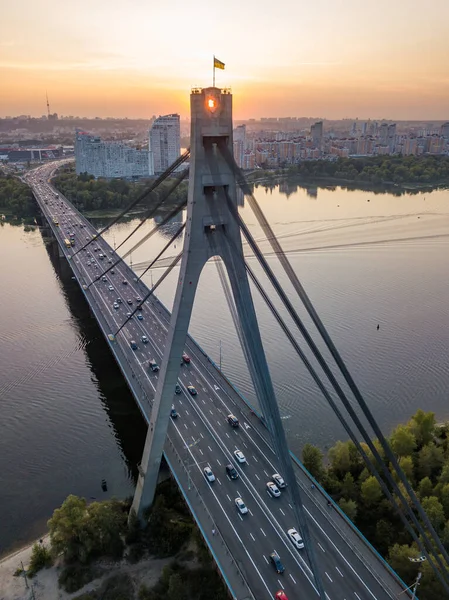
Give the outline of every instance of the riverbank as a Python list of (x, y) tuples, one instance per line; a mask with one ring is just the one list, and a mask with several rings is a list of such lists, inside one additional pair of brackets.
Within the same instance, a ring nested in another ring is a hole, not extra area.
[[(26, 580), (22, 574), (15, 577), (14, 573), (23, 566), (26, 570), (29, 564), (33, 545), (41, 540), (36, 541), (16, 551), (0, 560), (0, 596), (1, 600), (47, 600), (71, 600), (83, 594), (99, 589), (111, 575), (128, 574), (132, 579), (135, 589), (138, 590), (142, 584), (152, 588), (161, 577), (163, 568), (172, 562), (173, 558), (156, 559), (152, 558), (146, 558), (135, 564), (131, 564), (125, 560), (117, 562), (107, 561), (101, 561), (98, 565), (102, 574), (79, 590), (70, 594), (59, 588), (58, 581), (62, 566), (57, 560), (54, 566), (40, 571), (31, 579)], [(42, 544), (49, 545), (49, 535), (42, 537)]]

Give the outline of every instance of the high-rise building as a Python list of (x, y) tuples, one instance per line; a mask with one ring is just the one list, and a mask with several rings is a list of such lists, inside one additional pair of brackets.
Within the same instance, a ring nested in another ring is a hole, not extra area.
[(396, 139), (396, 124), (394, 123), (395, 124), (390, 124), (388, 127), (388, 138), (387, 143), (390, 149), (390, 153), (394, 153), (395, 149)]
[(323, 137), (323, 123), (324, 122), (320, 121), (311, 126), (311, 135), (313, 143), (315, 147), (321, 149)]
[(159, 174), (164, 172), (180, 155), (180, 116), (176, 113), (163, 116), (159, 116), (153, 123), (149, 133), (149, 142), (150, 162), (152, 162), (154, 174)]
[(122, 142), (110, 142), (102, 141), (100, 137), (90, 135), (82, 130), (76, 130), (75, 147), (76, 174), (87, 172), (97, 178), (101, 177), (108, 178), (134, 178), (147, 177), (153, 174), (150, 170), (149, 157), (148, 150), (140, 150), (127, 146)]
[(379, 130), (379, 136), (381, 145), (385, 145), (387, 144), (388, 136), (388, 124), (386, 123), (382, 123)]
[(447, 123), (442, 124), (441, 129), (441, 136), (444, 138), (449, 139), (449, 122), (445, 122)]

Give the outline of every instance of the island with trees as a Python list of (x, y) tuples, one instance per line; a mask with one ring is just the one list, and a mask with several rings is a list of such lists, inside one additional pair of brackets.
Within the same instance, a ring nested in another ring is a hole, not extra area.
[[(448, 597), (427, 561), (422, 563), (412, 562), (410, 558), (418, 557), (420, 552), (403, 525), (394, 508), (385, 497), (376, 478), (370, 474), (352, 441), (343, 442), (339, 441), (329, 450), (325, 466), (322, 450), (308, 443), (303, 447), (302, 458), (304, 465), (333, 498), (345, 513), (409, 586), (415, 580), (419, 569), (422, 573), (418, 596), (422, 600), (442, 600)], [(449, 424), (436, 424), (434, 413), (418, 410), (406, 425), (397, 425), (389, 438), (389, 442), (408, 480), (416, 492), (421, 503), (445, 548), (449, 551)], [(374, 443), (386, 465), (391, 467), (376, 439)], [(367, 445), (362, 443), (364, 450), (373, 459), (372, 455)]]
[(384, 156), (341, 158), (334, 160), (312, 160), (304, 161), (287, 169), (288, 176), (295, 176), (312, 181), (326, 180), (339, 182), (352, 182), (360, 184), (405, 186), (418, 187), (433, 187), (449, 185), (449, 156), (440, 155), (412, 156)]
[[(88, 216), (108, 216), (114, 214), (135, 200), (149, 187), (151, 180), (142, 180), (138, 182), (132, 182), (122, 179), (95, 179), (93, 175), (83, 173), (77, 176), (73, 164), (59, 169), (52, 181), (53, 185), (81, 212)], [(173, 184), (173, 179), (168, 179), (163, 182), (141, 203), (136, 206), (136, 212), (141, 212), (154, 206), (168, 191)], [(187, 182), (181, 182), (163, 205), (171, 208), (187, 199)]]

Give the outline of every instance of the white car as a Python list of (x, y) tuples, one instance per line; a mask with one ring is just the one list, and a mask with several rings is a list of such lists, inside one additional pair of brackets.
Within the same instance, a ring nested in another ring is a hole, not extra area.
[(272, 476), (273, 481), (275, 482), (278, 487), (278, 488), (282, 489), (286, 487), (286, 484), (282, 477), (277, 473), (276, 473), (272, 475)]
[(141, 338), (142, 343), (147, 344), (149, 341), (147, 337), (148, 336), (143, 335)]
[(235, 452), (234, 450), (234, 455), (238, 462), (242, 464), (242, 463), (246, 463), (246, 459), (244, 455), (240, 450), (236, 450)]
[(241, 514), (246, 514), (248, 513), (248, 509), (244, 503), (242, 499), (242, 498), (239, 497), (235, 499), (235, 504), (237, 508)]
[(287, 531), (287, 533), (290, 539), (294, 546), (298, 549), (303, 549), (304, 547), (304, 543), (301, 537), (296, 529), (292, 528)]
[(119, 304), (116, 302), (114, 302), (113, 307), (114, 309), (118, 309), (119, 308)]
[(275, 497), (279, 497), (281, 493), (280, 492), (280, 491), (274, 482), (270, 481), (266, 483), (266, 485), (268, 493), (272, 496)]
[(215, 477), (210, 467), (205, 467), (203, 470), (205, 476), (207, 480), (211, 483), (215, 481)]
[(109, 291), (114, 291), (114, 289), (112, 285), (109, 285), (108, 287)]

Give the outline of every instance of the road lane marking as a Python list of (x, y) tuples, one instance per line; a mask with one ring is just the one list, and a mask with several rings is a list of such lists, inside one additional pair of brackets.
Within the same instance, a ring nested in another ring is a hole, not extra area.
[(251, 532), (250, 534), (249, 534), (253, 541), (255, 541), (255, 539), (253, 535), (252, 534)]
[(319, 542), (317, 542), (318, 545), (323, 552), (323, 553), (327, 552), (325, 550)]
[(254, 473), (255, 477), (260, 481), (260, 477), (256, 474), (258, 473)]
[(283, 516), (284, 515), (285, 517), (285, 514), (283, 510), (281, 509), (283, 508), (279, 508), (279, 509)]
[(296, 583), (296, 581), (290, 573), (289, 575), (290, 577), (294, 583), (295, 585)]
[(338, 568), (337, 565), (335, 568), (342, 578), (343, 576), (344, 578), (344, 576)]
[(332, 584), (333, 581), (327, 572), (325, 570), (325, 572), (326, 575)]
[(262, 528), (260, 528), (261, 531), (264, 536), (266, 537), (266, 535)]
[(209, 449), (211, 453), (213, 452), (211, 447), (208, 445), (208, 449)]
[(196, 425), (195, 421), (192, 420), (192, 424), (196, 427)]
[(285, 589), (284, 586), (280, 580), (279, 579), (277, 580), (279, 584), (282, 589)]
[(231, 499), (229, 495), (227, 493), (226, 495), (229, 501), (231, 501)]
[(267, 558), (266, 558), (264, 554), (263, 557), (267, 563), (268, 565), (269, 563), (269, 562)]

